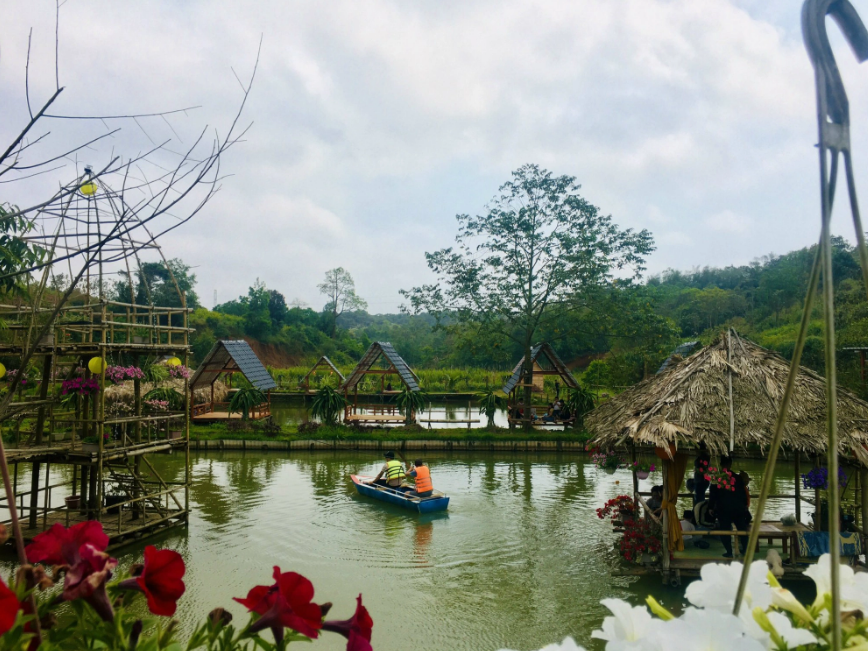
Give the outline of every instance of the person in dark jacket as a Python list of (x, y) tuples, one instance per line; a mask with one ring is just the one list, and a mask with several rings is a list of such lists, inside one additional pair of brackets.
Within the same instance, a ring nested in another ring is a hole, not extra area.
[[(720, 467), (722, 471), (729, 473), (731, 490), (719, 488), (715, 485), (711, 485), (709, 493), (709, 507), (716, 516), (721, 530), (729, 531), (734, 523), (738, 531), (746, 531), (750, 525), (750, 514), (748, 508), (745, 487), (743, 481), (739, 475), (731, 472), (732, 461), (731, 457), (722, 457), (720, 461)], [(724, 558), (733, 558), (731, 536), (725, 535), (720, 537), (725, 550)], [(738, 540), (741, 554), (745, 554), (747, 543), (747, 537), (739, 535)]]
[(710, 456), (705, 443), (700, 441), (697, 456), (694, 463), (694, 482), (693, 486), (694, 498), (694, 505), (698, 504), (706, 499), (706, 492), (709, 486), (709, 481), (705, 479), (706, 471), (710, 462)]

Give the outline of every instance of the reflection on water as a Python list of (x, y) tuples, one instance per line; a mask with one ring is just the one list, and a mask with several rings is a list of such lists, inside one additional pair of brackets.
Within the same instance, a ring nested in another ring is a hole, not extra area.
[[(421, 516), (357, 495), (348, 477), (350, 473), (375, 474), (383, 461), (374, 454), (343, 452), (294, 453), (222, 452), (193, 456), (192, 514), (189, 528), (163, 535), (156, 543), (177, 549), (187, 560), (187, 590), (177, 612), (185, 631), (219, 605), (244, 618), (243, 608), (231, 598), (245, 595), (250, 586), (269, 583), (273, 565), (300, 572), (313, 581), (318, 602), (334, 601), (333, 617), (342, 618), (352, 614), (356, 594), (362, 593), (374, 619), (374, 649), (396, 651), (420, 639), (431, 650), (537, 649), (570, 634), (590, 649), (601, 648), (588, 637), (606, 613), (598, 601), (605, 596), (625, 597), (639, 603), (649, 592), (677, 611), (682, 607), (683, 590), (662, 587), (659, 577), (622, 577), (610, 525), (597, 519), (594, 510), (610, 497), (629, 491), (630, 475), (624, 470), (608, 476), (579, 456), (548, 454), (509, 455), (434, 453), (427, 456), (435, 486), (451, 495), (449, 512)], [(154, 457), (159, 472), (167, 479), (183, 479), (183, 455)], [(143, 543), (117, 551), (123, 566), (139, 561)], [(345, 648), (343, 637), (327, 635), (315, 647), (334, 651)], [(792, 480), (787, 470), (781, 471), (772, 492), (791, 492)], [(760, 485), (762, 465), (749, 462), (738, 464)], [(771, 502), (773, 516), (792, 511), (791, 503)], [(658, 471), (642, 483), (644, 489), (662, 481)]]
[[(466, 399), (454, 401), (434, 401), (427, 406), (424, 412), (417, 415), (418, 420), (430, 420), (443, 421), (429, 425), (435, 429), (460, 428), (467, 428), (467, 423), (458, 421), (476, 420), (480, 422), (470, 424), (472, 428), (486, 427), (488, 418), (484, 415), (480, 415), (478, 405), (469, 403)], [(309, 415), (310, 401), (306, 403), (301, 399), (274, 399), (271, 407), (272, 415), (278, 424), (282, 426), (294, 426), (311, 419)], [(508, 421), (505, 409), (498, 409), (495, 415), (495, 425), (499, 427), (508, 427)]]

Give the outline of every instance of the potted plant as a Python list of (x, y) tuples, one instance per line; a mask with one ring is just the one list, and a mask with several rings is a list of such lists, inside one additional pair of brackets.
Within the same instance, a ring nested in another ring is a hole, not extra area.
[(597, 515), (601, 520), (611, 516), (613, 521), (617, 521), (623, 523), (634, 520), (638, 514), (638, 507), (634, 500), (630, 496), (624, 495), (620, 495), (607, 501), (604, 506), (596, 510)]
[(65, 500), (66, 508), (71, 511), (75, 510), (79, 510), (81, 506), (81, 495), (72, 495), (66, 497)]
[(98, 437), (94, 436), (89, 436), (81, 439), (82, 447), (82, 451), (86, 453), (95, 453), (99, 452), (99, 441)]
[(632, 469), (635, 473), (638, 479), (643, 480), (648, 478), (650, 472), (654, 472), (656, 470), (656, 466), (652, 463), (642, 460), (637, 460), (632, 463)]
[[(828, 488), (828, 469), (825, 467), (815, 467), (805, 474), (801, 475), (804, 489), (813, 489), (815, 492), (815, 499), (817, 510), (812, 515), (816, 529), (823, 531), (828, 531), (828, 503), (825, 497), (821, 497), (821, 491), (826, 491)], [(847, 478), (843, 470), (839, 467), (838, 472), (839, 488), (845, 483)]]
[(597, 451), (592, 454), (591, 459), (595, 466), (603, 470), (608, 474), (613, 474), (622, 464), (622, 460), (616, 452), (612, 450), (606, 451)]
[(127, 497), (123, 494), (117, 486), (112, 486), (104, 497), (104, 505), (106, 508), (106, 513), (111, 514), (116, 514), (120, 513), (122, 507), (122, 503), (126, 501)]
[(715, 486), (719, 489), (729, 491), (735, 491), (735, 485), (736, 481), (734, 475), (730, 470), (711, 465), (709, 461), (700, 460), (698, 463), (698, 470), (703, 473), (705, 480), (708, 481), (710, 486)]

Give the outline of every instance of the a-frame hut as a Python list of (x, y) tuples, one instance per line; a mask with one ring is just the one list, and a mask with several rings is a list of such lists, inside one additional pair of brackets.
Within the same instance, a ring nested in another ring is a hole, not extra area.
[[(720, 560), (720, 549), (711, 548), (709, 558), (702, 557), (694, 547), (685, 550), (676, 505), (687, 471), (694, 472), (690, 449), (703, 444), (712, 455), (724, 455), (734, 450), (762, 452), (771, 442), (779, 408), (784, 393), (790, 365), (788, 360), (742, 337), (731, 329), (688, 358), (673, 360), (665, 370), (646, 379), (597, 407), (585, 417), (585, 428), (594, 436), (593, 443), (604, 449), (628, 449), (633, 460), (643, 448), (663, 460), (663, 570), (696, 571), (701, 563)], [(783, 437), (783, 447), (795, 462), (793, 492), (772, 496), (790, 502), (798, 524), (790, 527), (777, 523), (763, 523), (762, 539), (787, 538), (797, 550), (796, 537), (808, 528), (801, 522), (802, 502), (818, 505), (819, 493), (802, 494), (801, 460), (826, 456), (826, 412), (825, 379), (810, 369), (800, 367), (790, 404)], [(868, 404), (840, 386), (837, 393), (839, 452), (842, 466), (849, 465), (850, 489), (858, 491), (856, 516), (861, 516), (862, 532), (868, 519), (868, 496), (865, 467), (868, 455)], [(638, 479), (634, 471), (633, 488), (637, 501), (650, 493), (639, 491)]]
[(267, 395), (267, 401), (254, 407), (249, 415), (252, 420), (270, 417), (270, 390), (277, 388), (277, 384), (247, 342), (243, 340), (220, 340), (213, 347), (190, 379), (190, 388), (194, 393), (197, 389), (210, 388), (211, 401), (194, 405), (191, 409), (191, 417), (196, 422), (206, 422), (240, 418), (240, 414), (229, 414), (229, 403), (215, 402), (214, 395), (214, 384), (220, 376), (226, 374), (231, 379), (232, 374), (241, 373), (250, 384)]
[[(546, 376), (556, 376), (563, 384), (565, 388), (576, 389), (580, 386), (575, 378), (554, 350), (549, 343), (542, 342), (531, 349), (531, 358), (533, 363), (532, 386), (532, 393), (540, 394), (544, 393), (544, 382)], [(508, 398), (507, 403), (509, 423), (525, 422), (529, 420), (541, 425), (545, 424), (562, 425), (567, 421), (561, 420), (543, 421), (539, 419), (534, 421), (533, 406), (526, 410), (523, 403), (525, 386), (524, 377), (524, 366), (525, 360), (523, 356), (513, 370), (512, 374), (501, 390)]]
[(387, 379), (396, 376), (401, 383), (411, 391), (420, 391), (417, 377), (389, 342), (374, 342), (341, 386), (340, 389), (348, 400), (345, 410), (345, 421), (350, 422), (401, 422), (405, 418), (399, 415), (394, 405), (378, 404), (360, 404), (358, 398), (359, 383), (368, 375), (380, 376), (380, 394), (398, 393), (398, 391), (387, 389)]
[(312, 393), (310, 386), (310, 379), (318, 370), (323, 369), (327, 370), (331, 374), (336, 374), (340, 380), (338, 386), (342, 385), (346, 380), (345, 376), (341, 372), (327, 356), (322, 356), (304, 376), (303, 376), (297, 385), (307, 394)]

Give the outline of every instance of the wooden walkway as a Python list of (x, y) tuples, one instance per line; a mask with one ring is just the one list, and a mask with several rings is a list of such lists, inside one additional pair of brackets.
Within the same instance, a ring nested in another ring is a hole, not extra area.
[[(128, 509), (122, 509), (119, 514), (104, 514), (102, 523), (105, 532), (110, 538), (110, 547), (135, 540), (145, 535), (152, 534), (159, 530), (185, 523), (187, 519), (187, 511), (179, 509), (166, 510), (162, 515), (156, 511), (139, 514), (134, 520), (132, 511)], [(87, 516), (77, 511), (69, 511), (65, 509), (49, 512), (44, 519), (40, 516), (35, 527), (29, 527), (27, 517), (21, 520), (23, 534), (26, 542), (30, 542), (35, 536), (49, 528), (54, 524), (59, 523), (66, 527), (83, 522), (88, 520)]]
[[(235, 412), (231, 413), (226, 411), (215, 411), (213, 412), (207, 412), (203, 414), (193, 416), (190, 422), (199, 424), (242, 419), (242, 414)], [(269, 413), (257, 416), (251, 413), (248, 420), (259, 420), (267, 418), (272, 414)]]

